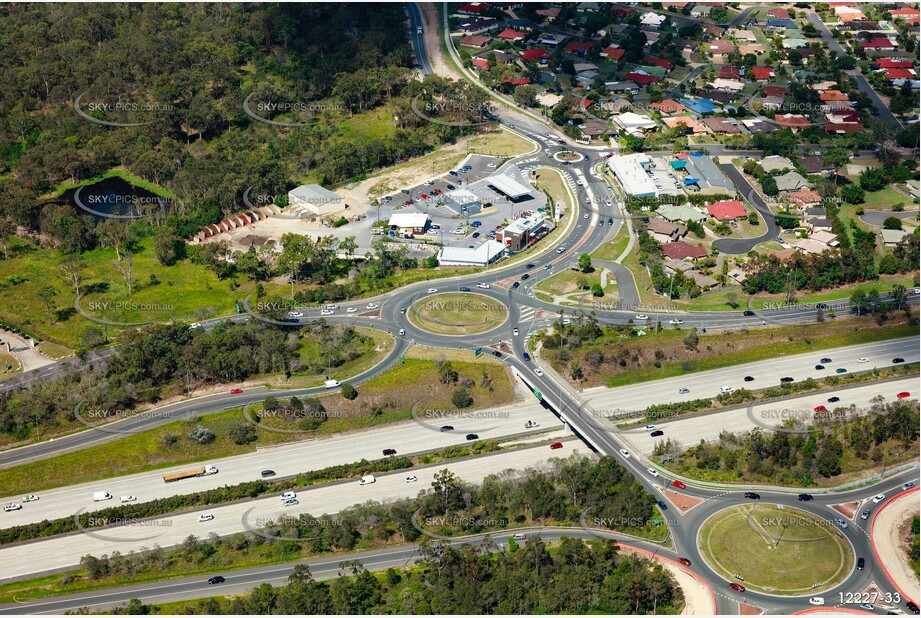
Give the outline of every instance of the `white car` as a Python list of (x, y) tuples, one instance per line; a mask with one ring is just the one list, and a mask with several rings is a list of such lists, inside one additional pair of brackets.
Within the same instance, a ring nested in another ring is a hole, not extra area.
[(376, 309), (380, 307), (380, 305), (376, 303), (370, 303), (365, 307), (368, 309)]
[(31, 494), (22, 497), (21, 500), (23, 503), (27, 503), (37, 501), (39, 500), (39, 496)]
[(346, 311), (348, 313), (355, 313), (357, 312), (357, 308), (353, 307), (349, 307)]
[(329, 309), (324, 309), (320, 311), (320, 314), (325, 316), (328, 315), (333, 315), (334, 313), (334, 311)]
[(513, 330), (513, 334), (514, 336), (518, 336), (519, 334), (519, 330), (518, 328), (514, 328)]
[(825, 602), (823, 597), (811, 597), (809, 600), (809, 604), (815, 606), (824, 606)]
[(416, 482), (418, 481), (418, 477), (414, 475), (410, 475), (410, 476), (405, 477), (404, 482), (407, 483), (411, 483)]
[(571, 320), (567, 318), (562, 319), (562, 323), (563, 325), (567, 325), (571, 324)]
[(630, 458), (631, 456), (630, 452), (625, 449), (620, 449), (620, 454), (625, 458)]
[(19, 510), (23, 508), (21, 504), (15, 503), (9, 503), (4, 506), (4, 510), (5, 512), (9, 512)]
[(635, 317), (636, 320), (641, 320), (643, 321), (648, 320), (648, 316), (644, 314), (637, 314)]
[(723, 386), (721, 387), (720, 388), (720, 392), (723, 393), (731, 393), (733, 389), (732, 388), (732, 387), (727, 386)]
[(283, 501), (282, 502), (282, 506), (294, 506), (299, 504), (299, 500), (293, 498), (291, 499), (287, 499)]
[(683, 388), (679, 388), (679, 394), (688, 394), (690, 391), (691, 390), (685, 387), (681, 387)]
[(452, 231), (453, 236), (454, 235), (463, 235), (465, 234), (465, 230), (461, 229), (462, 228), (458, 228)]
[(200, 323), (196, 322), (197, 323), (193, 323), (188, 327), (191, 329), (202, 328), (202, 326)]
[(532, 428), (539, 427), (540, 423), (536, 421), (530, 420), (528, 420), (525, 424), (525, 428)]
[(490, 285), (485, 283), (477, 283), (477, 288), (484, 289), (490, 289)]
[(288, 491), (283, 493), (280, 497), (280, 499), (284, 501), (287, 500), (295, 499), (297, 497), (295, 492), (293, 491)]
[(584, 186), (584, 184), (582, 180), (577, 180), (576, 183), (579, 186)]
[(587, 214), (584, 214), (583, 219), (589, 219), (589, 214), (585, 213)]
[(214, 515), (209, 513), (207, 514), (203, 514), (199, 515), (198, 520), (199, 523), (201, 523), (209, 521), (214, 520)]
[(124, 495), (120, 497), (120, 502), (123, 503), (128, 503), (137, 501), (137, 497), (133, 495)]
[(676, 319), (672, 319), (669, 323), (672, 325), (679, 325), (683, 324), (683, 320)]
[(869, 362), (867, 357), (861, 357), (857, 359), (858, 364), (859, 363), (865, 363)]
[(900, 487), (903, 491), (911, 488), (914, 487), (914, 482), (907, 482)]
[(537, 376), (543, 376), (543, 372), (542, 369), (536, 367), (534, 371)]
[(303, 318), (304, 316), (305, 315), (301, 312), (297, 311), (288, 312), (290, 317), (299, 318)]
[(429, 288), (427, 291), (428, 295), (429, 294), (437, 293), (439, 291), (435, 288)]
[(885, 494), (879, 494), (875, 496), (874, 496), (872, 500), (873, 504), (877, 504), (881, 502), (886, 498)]
[(653, 468), (647, 468), (647, 472), (652, 476), (654, 477), (658, 477), (659, 475), (658, 471)]
[(643, 428), (646, 430), (651, 430), (655, 429), (655, 425), (653, 424), (648, 424)]

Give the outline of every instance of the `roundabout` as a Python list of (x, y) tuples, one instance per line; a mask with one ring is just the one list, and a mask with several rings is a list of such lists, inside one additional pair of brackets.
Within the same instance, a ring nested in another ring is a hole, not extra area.
[(853, 548), (835, 524), (816, 515), (789, 506), (769, 504), (735, 505), (714, 513), (700, 527), (698, 542), (700, 554), (712, 570), (730, 582), (741, 582), (747, 589), (771, 595), (798, 596), (810, 595), (835, 588), (852, 573), (856, 560)]
[(407, 317), (412, 325), (419, 329), (436, 335), (459, 336), (482, 334), (502, 326), (509, 319), (509, 311), (504, 304), (493, 298), (482, 294), (470, 292), (449, 292), (430, 295), (419, 299), (412, 304), (407, 312)]

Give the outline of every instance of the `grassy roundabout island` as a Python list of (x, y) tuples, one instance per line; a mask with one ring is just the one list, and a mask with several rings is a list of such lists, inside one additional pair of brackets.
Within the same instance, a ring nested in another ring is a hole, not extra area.
[(443, 335), (466, 335), (483, 333), (494, 329), (503, 324), (508, 318), (508, 311), (502, 303), (485, 295), (467, 292), (452, 292), (431, 295), (420, 299), (413, 304), (408, 313), (409, 320), (417, 327), (431, 333)]
[(834, 524), (795, 508), (763, 504), (730, 507), (713, 515), (701, 527), (698, 538), (700, 553), (711, 568), (730, 582), (736, 582), (735, 574), (743, 575), (746, 588), (766, 593), (781, 595), (808, 595), (832, 588), (846, 578), (856, 562), (853, 549)]

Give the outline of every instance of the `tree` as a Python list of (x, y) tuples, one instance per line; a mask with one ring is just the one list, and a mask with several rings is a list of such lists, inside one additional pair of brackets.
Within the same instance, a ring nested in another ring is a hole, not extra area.
[(535, 99), (537, 92), (534, 86), (527, 84), (516, 87), (513, 96), (514, 99), (517, 104), (523, 107), (533, 107), (535, 104)]
[(346, 254), (350, 259), (354, 254), (354, 252), (358, 247), (355, 236), (347, 236), (340, 241), (338, 249)]
[(690, 331), (684, 335), (683, 341), (686, 349), (691, 350), (696, 350), (699, 342), (699, 338), (697, 334), (696, 329)]
[(121, 274), (127, 289), (127, 295), (130, 297), (133, 293), (133, 254), (129, 252), (125, 252), (122, 259), (117, 259), (115, 263), (116, 268)]
[(762, 189), (765, 195), (770, 196), (777, 196), (779, 193), (778, 187), (775, 178), (772, 176), (764, 176), (761, 180)]
[(851, 204), (864, 204), (865, 196), (864, 190), (859, 186), (855, 184), (850, 184), (841, 188), (841, 197), (844, 202)]
[(891, 216), (885, 219), (883, 223), (883, 229), (890, 230), (902, 230), (902, 220), (897, 217)]
[(600, 297), (604, 296), (604, 291), (600, 283), (593, 283), (591, 287), (591, 291), (592, 295), (596, 297)]
[(86, 265), (81, 256), (74, 254), (67, 254), (62, 260), (58, 268), (61, 278), (68, 284), (74, 286), (75, 293), (78, 303), (81, 296), (80, 284), (82, 280), (82, 274), (86, 267)]
[(466, 387), (462, 385), (458, 385), (452, 392), (452, 404), (458, 408), (465, 408), (470, 406), (473, 402), (472, 397)]
[(886, 172), (883, 168), (874, 168), (865, 170), (859, 174), (859, 183), (861, 188), (868, 192), (873, 192), (878, 191), (885, 187), (887, 181)]
[(870, 304), (866, 292), (861, 289), (857, 289), (852, 294), (849, 301), (851, 307), (855, 309), (858, 315), (861, 315), (867, 312), (870, 308)]
[(58, 295), (57, 290), (49, 285), (44, 285), (38, 291), (37, 296), (44, 306), (48, 319), (49, 326), (53, 325), (53, 320), (56, 310), (53, 301), (54, 297)]
[(584, 273), (588, 273), (593, 271), (591, 256), (588, 254), (584, 253), (579, 256), (578, 261), (578, 266), (580, 270)]
[(9, 247), (9, 239), (15, 235), (16, 227), (12, 220), (4, 217), (0, 217), (0, 245), (2, 245), (4, 259), (9, 259), (9, 255), (8, 251)]
[(161, 265), (166, 266), (170, 266), (174, 264), (179, 260), (185, 257), (185, 242), (176, 232), (172, 227), (166, 226), (160, 226), (155, 233), (153, 248), (156, 256)]
[(340, 387), (343, 397), (349, 400), (353, 400), (357, 398), (358, 393), (354, 386), (347, 382), (343, 382)]

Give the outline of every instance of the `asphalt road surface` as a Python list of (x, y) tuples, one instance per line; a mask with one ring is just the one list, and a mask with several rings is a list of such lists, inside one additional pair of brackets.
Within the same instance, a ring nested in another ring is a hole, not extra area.
[(736, 238), (723, 238), (714, 240), (713, 246), (723, 253), (735, 255), (746, 254), (759, 244), (769, 241), (779, 235), (780, 227), (776, 224), (774, 215), (765, 201), (744, 176), (733, 164), (721, 164), (720, 168), (730, 179), (736, 187), (740, 194), (746, 198), (760, 214), (765, 226), (765, 233), (755, 238), (742, 239)]

